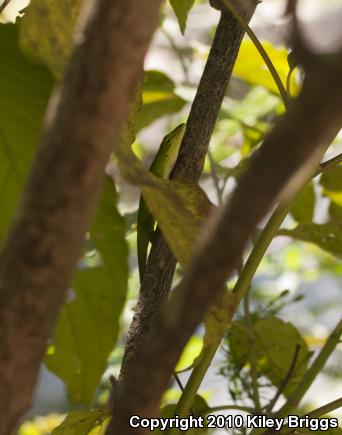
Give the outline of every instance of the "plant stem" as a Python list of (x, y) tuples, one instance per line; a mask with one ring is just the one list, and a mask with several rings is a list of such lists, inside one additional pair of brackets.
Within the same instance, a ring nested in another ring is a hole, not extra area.
[[(192, 372), (181, 396), (177, 404), (175, 411), (175, 415), (179, 415), (181, 417), (186, 417), (196, 395), (202, 381), (210, 365), (219, 346), (221, 340), (218, 341), (205, 348), (200, 356), (200, 361), (197, 363)], [(170, 431), (170, 435), (173, 434), (178, 433), (178, 429), (173, 429)]]
[(312, 418), (317, 418), (330, 413), (333, 411), (342, 407), (342, 397), (340, 398), (335, 400), (315, 410), (310, 412), (308, 415)]

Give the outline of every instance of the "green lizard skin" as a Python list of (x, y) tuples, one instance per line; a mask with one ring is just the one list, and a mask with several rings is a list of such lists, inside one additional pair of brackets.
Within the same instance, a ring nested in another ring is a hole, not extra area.
[[(185, 124), (181, 124), (175, 128), (172, 132), (165, 136), (155, 157), (149, 169), (151, 173), (157, 177), (165, 180), (169, 178), (173, 166), (177, 158), (180, 146), (185, 130)], [(137, 243), (138, 261), (140, 281), (141, 282), (144, 274), (147, 258), (148, 246), (154, 231), (155, 224), (155, 220), (150, 212), (142, 195), (141, 195), (139, 203), (137, 222)]]

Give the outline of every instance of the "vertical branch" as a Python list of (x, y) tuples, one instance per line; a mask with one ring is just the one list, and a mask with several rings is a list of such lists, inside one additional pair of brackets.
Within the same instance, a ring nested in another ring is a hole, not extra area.
[[(187, 125), (177, 162), (170, 178), (179, 178), (192, 182), (197, 182), (202, 174), (204, 163), (210, 140), (223, 99), (232, 73), (244, 32), (232, 14), (226, 11), (221, 14), (207, 62), (188, 118)], [(121, 378), (124, 379), (126, 371), (135, 359), (142, 342), (150, 332), (155, 320), (166, 300), (169, 293), (176, 265), (176, 260), (159, 230), (154, 238), (143, 279), (136, 311), (129, 331), (121, 371)], [(245, 11), (245, 18), (249, 21), (255, 10), (255, 1), (251, 0), (249, 7)]]

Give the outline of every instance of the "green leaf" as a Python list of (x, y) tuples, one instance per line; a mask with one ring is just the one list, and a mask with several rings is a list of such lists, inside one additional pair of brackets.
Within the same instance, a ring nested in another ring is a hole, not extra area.
[(104, 410), (100, 410), (84, 411), (74, 411), (70, 413), (62, 423), (55, 429), (53, 431), (51, 435), (100, 435), (104, 435), (105, 429), (109, 421), (110, 417), (109, 412)]
[(41, 61), (47, 66), (57, 79), (61, 77), (70, 54), (73, 44), (73, 37), (75, 25), (83, 2), (83, 0), (31, 0), (30, 6), (27, 10), (21, 24), (20, 31), (20, 44), (25, 53), (32, 58)]
[(290, 212), (294, 218), (298, 222), (311, 222), (313, 219), (315, 204), (315, 196), (314, 187), (312, 182), (310, 182), (300, 191), (295, 200)]
[(1, 91), (0, 106), (0, 238), (0, 245), (6, 234), (35, 153), (39, 139), (43, 118), (54, 82), (51, 76), (45, 67), (33, 65), (23, 56), (18, 47), (18, 26), (10, 24), (0, 25), (0, 87)]
[(107, 179), (102, 197), (90, 233), (91, 243), (95, 246), (100, 257), (97, 266), (81, 270), (77, 273), (70, 299), (63, 308), (55, 331), (53, 344), (48, 351), (46, 361), (48, 368), (61, 377), (66, 384), (70, 399), (74, 402), (88, 404), (93, 400), (95, 392), (106, 365), (107, 359), (115, 344), (118, 336), (120, 315), (124, 306), (127, 288), (128, 271), (127, 256), (127, 246), (125, 240), (125, 222), (115, 209), (115, 191), (111, 180)]
[(143, 101), (143, 105), (141, 109), (137, 114), (136, 119), (136, 130), (138, 131), (147, 126), (157, 119), (163, 116), (179, 112), (187, 102), (174, 93), (175, 86), (174, 82), (165, 74), (159, 71), (151, 70), (145, 72), (145, 78), (142, 97)]
[(295, 239), (308, 242), (313, 243), (322, 249), (339, 258), (342, 258), (342, 222), (332, 222), (326, 224), (304, 223), (299, 224), (297, 227), (291, 230), (285, 229), (280, 230), (277, 234), (288, 236)]
[(175, 13), (177, 17), (181, 32), (184, 34), (186, 26), (187, 18), (189, 12), (193, 6), (195, 2), (195, 0), (170, 0), (170, 3), (173, 8)]
[(297, 344), (300, 346), (300, 350), (295, 368), (284, 392), (286, 396), (291, 393), (306, 371), (307, 364), (310, 354), (306, 343), (296, 328), (291, 323), (287, 323), (278, 318), (273, 316), (261, 319), (255, 316), (253, 320), (253, 326), (250, 331), (244, 322), (240, 321), (234, 321), (229, 332), (229, 343), (233, 359), (236, 365), (240, 368), (251, 364), (251, 358), (249, 341), (248, 337), (252, 337), (254, 342), (255, 359), (259, 376), (264, 375), (268, 377), (274, 385), (278, 386), (281, 384), (288, 372), (292, 362)]

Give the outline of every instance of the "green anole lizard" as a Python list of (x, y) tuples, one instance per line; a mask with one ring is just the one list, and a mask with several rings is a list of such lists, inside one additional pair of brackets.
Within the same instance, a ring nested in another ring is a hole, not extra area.
[[(170, 133), (165, 136), (155, 157), (150, 167), (149, 171), (157, 177), (165, 180), (169, 178), (172, 168), (177, 158), (180, 146), (185, 130), (185, 124), (180, 124)], [(142, 195), (141, 194), (139, 205), (137, 221), (137, 243), (138, 261), (140, 281), (141, 282), (144, 274), (147, 258), (148, 245), (151, 240), (155, 225), (155, 221), (147, 206), (147, 205)]]

